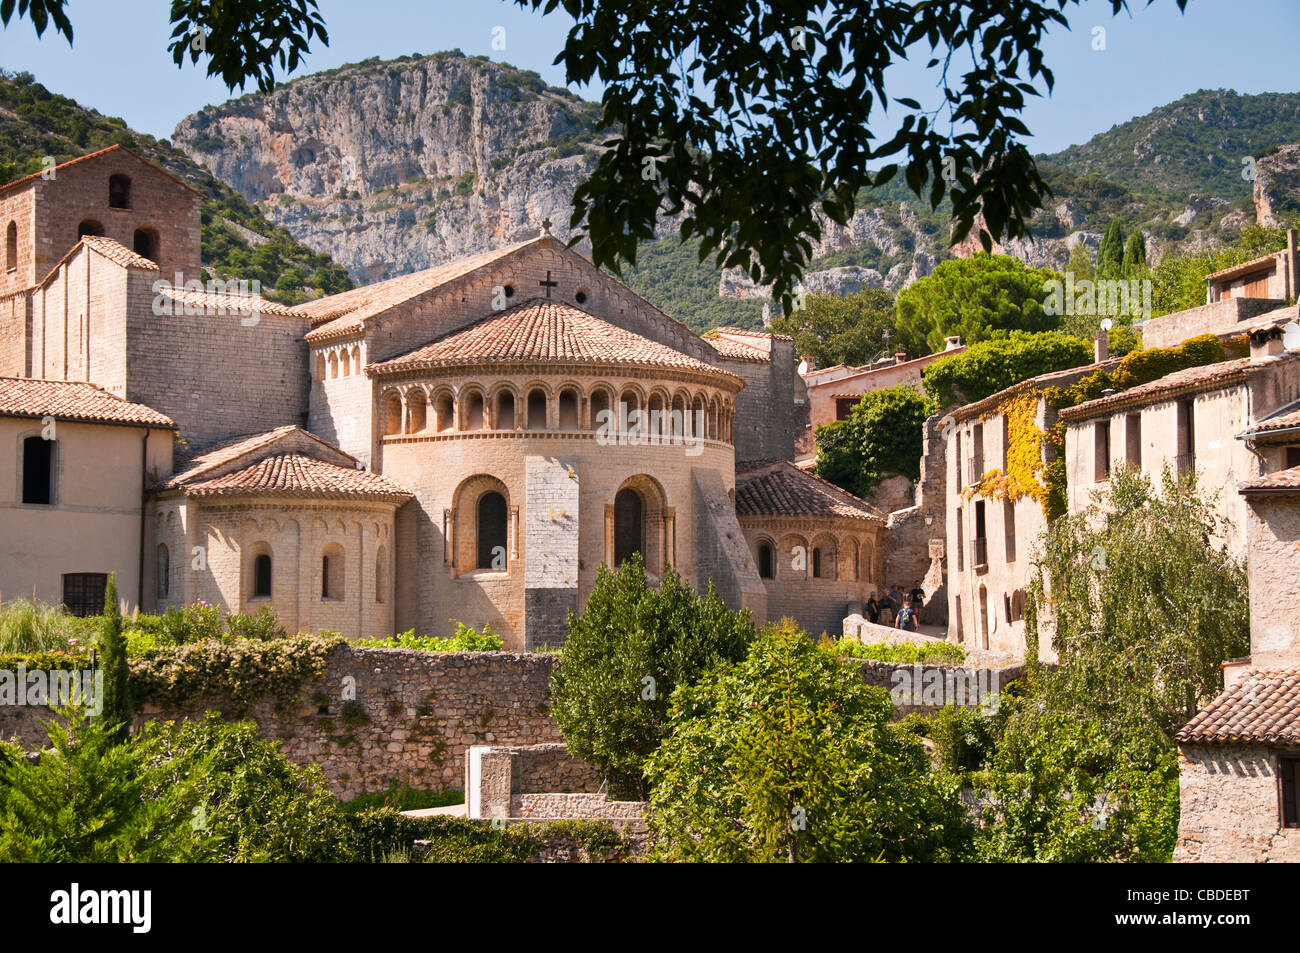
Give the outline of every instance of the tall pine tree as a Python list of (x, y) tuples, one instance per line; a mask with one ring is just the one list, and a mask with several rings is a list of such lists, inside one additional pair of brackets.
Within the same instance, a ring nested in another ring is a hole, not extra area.
[(1130, 236), (1124, 248), (1123, 265), (1123, 271), (1126, 276), (1132, 276), (1146, 272), (1146, 250), (1142, 233), (1139, 229)]
[(114, 574), (110, 574), (106, 589), (103, 623), (99, 641), (103, 679), (103, 705), (101, 714), (106, 724), (112, 728), (114, 735), (119, 742), (125, 741), (129, 732), (133, 711), (130, 695), (129, 674), (125, 639)]
[(1112, 220), (1099, 246), (1096, 270), (1097, 278), (1106, 279), (1119, 277), (1122, 271), (1124, 248), (1124, 239), (1121, 228), (1117, 220)]

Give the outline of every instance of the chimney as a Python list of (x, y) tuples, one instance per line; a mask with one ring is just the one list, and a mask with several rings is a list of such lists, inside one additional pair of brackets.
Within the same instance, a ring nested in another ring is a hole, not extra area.
[(1105, 330), (1098, 330), (1095, 335), (1094, 340), (1094, 362), (1099, 364), (1109, 359), (1108, 332)]
[(945, 350), (949, 350), (956, 349), (961, 347), (961, 340), (960, 336), (950, 336), (945, 338)]
[(896, 363), (902, 363), (906, 361), (907, 357), (906, 353), (902, 352), (895, 352), (895, 359)]

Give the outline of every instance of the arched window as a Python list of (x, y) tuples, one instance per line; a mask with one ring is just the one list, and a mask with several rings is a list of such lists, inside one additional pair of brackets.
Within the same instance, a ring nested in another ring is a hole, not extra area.
[(114, 174), (109, 177), (109, 189), (108, 204), (110, 208), (121, 209), (131, 209), (131, 179), (123, 174)]
[(634, 553), (644, 552), (644, 503), (639, 493), (630, 488), (624, 488), (616, 494), (614, 506), (614, 560), (616, 568)]
[(495, 429), (502, 430), (515, 430), (515, 399), (513, 393), (503, 390), (497, 397), (497, 411)]
[(499, 493), (491, 491), (480, 496), (477, 506), (477, 568), (502, 571), (507, 570), (507, 506), (505, 498)]
[(687, 404), (682, 395), (679, 394), (673, 398), (670, 414), (670, 435), (679, 438), (685, 436), (685, 430), (687, 411)]
[(382, 399), (380, 411), (381, 417), (381, 428), (384, 435), (397, 434), (401, 432), (401, 399), (395, 391), (388, 391)]
[(609, 416), (610, 412), (610, 401), (609, 392), (602, 388), (593, 392), (591, 397), (590, 408), (591, 417), (590, 422), (591, 429), (598, 430), (605, 426), (607, 431), (613, 429)]
[(159, 234), (154, 228), (140, 228), (135, 230), (133, 237), (133, 250), (140, 256), (157, 263), (160, 255), (160, 241)]
[(453, 403), (451, 395), (447, 393), (442, 393), (435, 401), (435, 423), (438, 433), (450, 430), (453, 425)]
[(350, 376), (351, 372), (351, 364), (349, 351), (345, 350), (341, 354), (340, 369), (340, 375), (344, 377)]
[(105, 233), (102, 224), (95, 220), (86, 219), (79, 223), (77, 233), (78, 239), (87, 236), (101, 236)]
[(774, 560), (772, 547), (768, 542), (764, 541), (759, 543), (758, 552), (758, 565), (760, 578), (769, 579), (774, 578), (773, 569)]
[(11, 272), (15, 271), (17, 267), (17, 227), (16, 222), (11, 221), (7, 227), (5, 245), (5, 265), (6, 271)]
[(485, 425), (485, 411), (484, 398), (480, 392), (474, 391), (466, 398), (465, 411), (465, 418), (462, 425), (463, 430), (473, 431), (482, 430)]
[(387, 597), (388, 576), (386, 547), (380, 546), (376, 555), (375, 572), (375, 602), (381, 604), (386, 603)]
[(547, 414), (547, 400), (545, 392), (540, 389), (535, 389), (529, 392), (527, 399), (527, 416), (526, 427), (530, 430), (544, 430), (548, 427)]
[(53, 505), (55, 498), (55, 441), (46, 439), (41, 436), (30, 436), (23, 440), (22, 499), (23, 504), (46, 505)]
[(814, 578), (822, 578), (823, 574), (822, 555), (822, 550), (819, 548), (814, 548), (812, 554), (812, 574)]
[(167, 599), (169, 595), (170, 579), (170, 559), (168, 547), (164, 544), (159, 544), (157, 548), (157, 600)]
[(578, 430), (580, 421), (578, 393), (569, 389), (561, 392), (559, 399), (559, 426), (561, 430), (572, 431)]
[(329, 375), (328, 375), (330, 379), (336, 379), (338, 376), (338, 356), (336, 352), (331, 352), (328, 359)]
[(272, 591), (272, 559), (270, 553), (261, 553), (255, 557), (253, 567), (253, 577), (252, 594), (253, 598), (270, 598)]
[(344, 590), (344, 553), (341, 544), (331, 543), (325, 547), (322, 556), (322, 582), (321, 593), (322, 599), (331, 600), (339, 600), (343, 598)]
[(427, 423), (427, 398), (423, 391), (415, 389), (407, 393), (407, 403), (408, 423), (407, 432), (415, 433), (425, 430)]
[(325, 379), (326, 371), (326, 360), (324, 354), (318, 354), (316, 360), (316, 376), (318, 381), (322, 381)]

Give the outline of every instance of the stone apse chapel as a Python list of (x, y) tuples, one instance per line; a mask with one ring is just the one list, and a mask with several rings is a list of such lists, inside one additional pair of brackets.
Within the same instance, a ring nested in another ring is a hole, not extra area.
[[(124, 606), (151, 610), (202, 599), (245, 614), (270, 606), (289, 631), (330, 629), (354, 638), (407, 630), (446, 636), (456, 622), (497, 630), (511, 650), (563, 642), (567, 610), (580, 610), (599, 570), (639, 552), (654, 579), (671, 566), (700, 591), (711, 581), (727, 604), (752, 610), (757, 621), (788, 614), (815, 633), (832, 631), (883, 581), (885, 520), (868, 505), (788, 465), (808, 414), (790, 338), (726, 328), (702, 337), (639, 297), (544, 230), (537, 239), (292, 307), (202, 286), (198, 193), (119, 146), (0, 187), (0, 227), (7, 235), (0, 301), (0, 423), (11, 422), (0, 516), (7, 537), (21, 530), (61, 541), (43, 561), (11, 544), (0, 555), (0, 590), (90, 612), (108, 572), (117, 572)], [(39, 436), (47, 416), (116, 435), (81, 444)], [(120, 520), (109, 530), (101, 512), (110, 502)]]

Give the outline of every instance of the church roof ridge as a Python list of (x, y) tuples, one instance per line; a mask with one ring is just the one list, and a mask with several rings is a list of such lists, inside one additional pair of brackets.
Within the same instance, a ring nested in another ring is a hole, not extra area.
[(413, 494), (377, 473), (345, 467), (295, 451), (268, 455), (240, 469), (206, 480), (185, 484), (186, 495), (198, 497), (246, 495), (305, 496), (316, 498), (367, 499), (397, 503), (410, 499)]
[(381, 376), (413, 370), (469, 364), (551, 362), (681, 369), (725, 377), (743, 383), (738, 376), (603, 319), (567, 302), (531, 297), (507, 309), (487, 315), (473, 323), (443, 335), (396, 358), (367, 366), (369, 376)]

